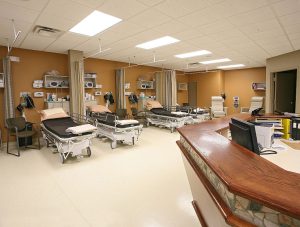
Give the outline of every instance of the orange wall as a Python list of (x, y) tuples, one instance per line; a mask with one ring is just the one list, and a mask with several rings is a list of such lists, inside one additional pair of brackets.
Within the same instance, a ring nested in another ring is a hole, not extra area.
[[(32, 87), (33, 80), (43, 80), (43, 75), (50, 70), (57, 70), (62, 75), (68, 75), (68, 56), (65, 54), (61, 54), (37, 51), (14, 48), (12, 52), (12, 56), (20, 57), (20, 62), (12, 62), (12, 67), (11, 67), (13, 83), (13, 87), (15, 107), (20, 103), (20, 92), (31, 92), (32, 97), (36, 107), (36, 110), (25, 109), (27, 120), (38, 123), (40, 120), (39, 114), (36, 112), (44, 109), (44, 100), (46, 97), (46, 93), (57, 93), (59, 97), (64, 97), (69, 93), (68, 89), (48, 89), (44, 88), (38, 89)], [(128, 65), (126, 63), (90, 58), (84, 61), (84, 66), (85, 72), (95, 72), (97, 75), (97, 83), (102, 85), (102, 89), (98, 91), (104, 92), (111, 91), (115, 98), (115, 69)], [(126, 83), (130, 83), (130, 89), (127, 90), (133, 92), (138, 96), (143, 91), (147, 96), (151, 95), (155, 95), (155, 90), (138, 90), (136, 87), (136, 81), (141, 76), (147, 80), (153, 80), (155, 71), (162, 71), (158, 68), (145, 66), (139, 66), (125, 69)], [(180, 91), (178, 95), (179, 103), (187, 102), (187, 92)], [(37, 91), (42, 91), (45, 93), (45, 98), (33, 98), (33, 92)], [(7, 51), (5, 47), (0, 47), (0, 60), (6, 55)], [(99, 104), (105, 104), (103, 95), (95, 97)], [(3, 133), (4, 117), (3, 111), (0, 115), (0, 125)], [(178, 76), (178, 81), (183, 82), (188, 82), (188, 76)], [(3, 100), (3, 93), (4, 89), (0, 89), (0, 105), (4, 107)], [(130, 104), (126, 96), (128, 113), (131, 114), (130, 108), (132, 104)], [(86, 92), (94, 94), (97, 89), (86, 89)], [(109, 107), (113, 111), (115, 111), (115, 104)], [(3, 72), (1, 61), (0, 68), (0, 72)], [(19, 114), (17, 110), (15, 114)]]
[[(181, 105), (184, 103), (188, 103), (188, 90), (178, 90), (177, 93), (177, 102), (180, 106)], [(182, 72), (177, 72), (176, 78), (177, 80), (177, 84), (180, 83), (188, 83), (189, 81), (189, 76), (185, 74), (180, 73)]]
[(224, 82), (223, 75), (221, 71), (215, 71), (217, 72), (198, 73), (189, 75), (189, 82), (197, 82), (197, 105), (200, 107), (205, 107), (207, 108), (211, 106), (211, 96), (215, 96), (220, 95), (223, 91), (223, 87)]
[[(225, 104), (228, 108), (228, 114), (231, 114), (235, 112), (240, 112), (240, 107), (250, 107), (250, 101), (252, 96), (265, 96), (265, 91), (254, 91), (252, 88), (252, 82), (266, 82), (266, 67), (262, 67), (258, 68), (253, 68), (237, 70), (232, 70), (224, 71), (225, 85), (225, 89), (226, 97)], [(240, 104), (238, 109), (233, 108), (233, 96), (239, 96)]]

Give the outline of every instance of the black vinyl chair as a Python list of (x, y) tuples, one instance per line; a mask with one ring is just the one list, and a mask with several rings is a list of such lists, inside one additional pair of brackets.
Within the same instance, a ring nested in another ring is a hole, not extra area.
[[(7, 153), (12, 155), (19, 156), (20, 156), (20, 150), (19, 139), (24, 138), (25, 144), (25, 148), (33, 148), (28, 146), (28, 142), (27, 142), (29, 137), (37, 136), (38, 144), (38, 149), (40, 149), (40, 146), (39, 133), (32, 128), (33, 123), (27, 122), (26, 121), (24, 117), (17, 117), (15, 118), (10, 118), (6, 119), (7, 129)], [(16, 137), (16, 141), (18, 152), (17, 154), (9, 152), (9, 138), (10, 136), (14, 136)]]
[(116, 115), (117, 115), (119, 120), (123, 120), (128, 118), (127, 109), (117, 109), (116, 111)]

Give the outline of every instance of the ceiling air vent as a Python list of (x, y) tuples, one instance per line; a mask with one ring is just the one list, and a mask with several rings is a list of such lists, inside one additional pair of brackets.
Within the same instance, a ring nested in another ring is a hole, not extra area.
[(33, 32), (35, 34), (40, 36), (47, 37), (55, 38), (59, 36), (62, 32), (62, 31), (57, 29), (41, 26), (38, 25), (34, 27)]
[(195, 63), (188, 63), (188, 67), (192, 67), (190, 68), (202, 66), (202, 64), (198, 62), (193, 62)]

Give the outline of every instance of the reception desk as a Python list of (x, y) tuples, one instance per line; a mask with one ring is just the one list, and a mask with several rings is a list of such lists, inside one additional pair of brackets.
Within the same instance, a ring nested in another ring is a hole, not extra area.
[(229, 226), (300, 226), (300, 174), (288, 171), (240, 146), (236, 145), (226, 138), (226, 135), (231, 117), (236, 117), (243, 120), (247, 120), (252, 117), (247, 114), (236, 114), (230, 116), (183, 127), (178, 130), (180, 134), (180, 139), (177, 143), (182, 152), (182, 155), (188, 179), (191, 187), (193, 198), (192, 204), (197, 214), (202, 226), (218, 227)]

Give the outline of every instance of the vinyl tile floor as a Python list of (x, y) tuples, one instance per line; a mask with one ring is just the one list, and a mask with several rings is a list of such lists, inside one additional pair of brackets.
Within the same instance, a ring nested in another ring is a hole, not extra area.
[(7, 155), (4, 147), (0, 153), (0, 227), (134, 227), (199, 227), (200, 225), (191, 204), (192, 196), (182, 160), (180, 151), (175, 142), (180, 137), (178, 132), (170, 133), (170, 130), (152, 127), (144, 128), (137, 144), (133, 146), (120, 144), (112, 151), (109, 140), (97, 138), (93, 139), (92, 154), (91, 158), (75, 158), (67, 160), (65, 164), (60, 163), (59, 156), (53, 148), (48, 148), (44, 145), (41, 150), (25, 150), (21, 152), (21, 157)]

